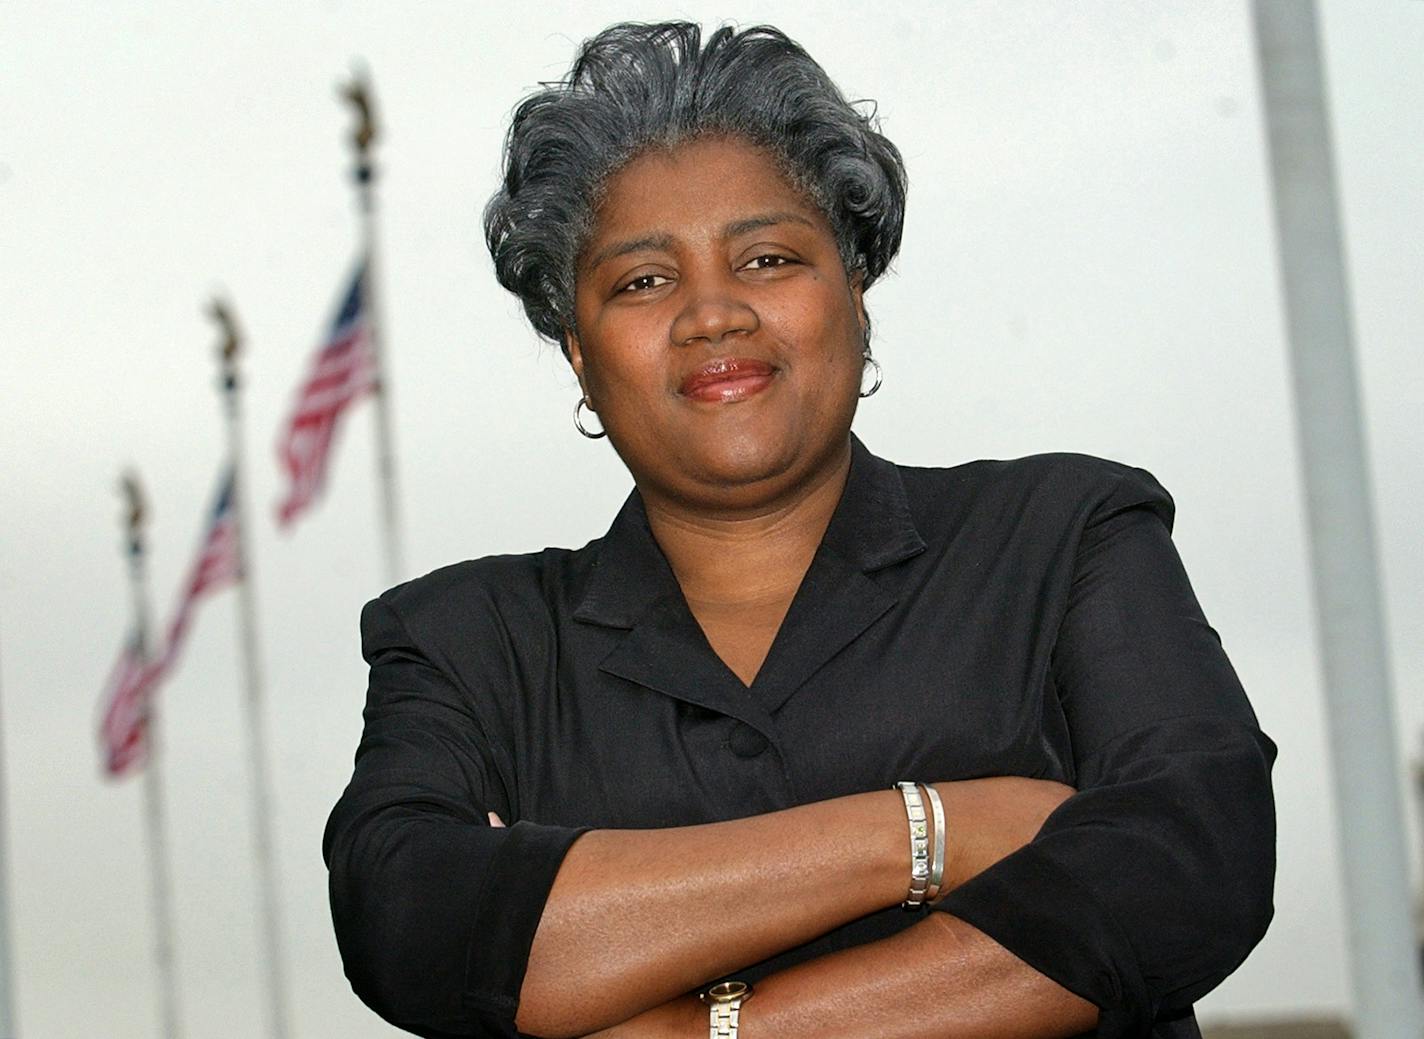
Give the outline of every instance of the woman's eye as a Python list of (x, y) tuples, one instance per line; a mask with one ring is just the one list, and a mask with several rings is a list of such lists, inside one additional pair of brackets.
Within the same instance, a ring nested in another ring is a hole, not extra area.
[(777, 254), (765, 254), (755, 258), (747, 265), (750, 269), (763, 270), (784, 266), (793, 262), (790, 258)]
[(666, 283), (669, 279), (663, 275), (653, 274), (646, 274), (635, 278), (623, 285), (620, 291), (634, 293), (651, 289)]

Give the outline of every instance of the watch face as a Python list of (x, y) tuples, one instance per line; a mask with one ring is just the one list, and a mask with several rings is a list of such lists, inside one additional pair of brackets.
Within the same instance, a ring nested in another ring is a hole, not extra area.
[(751, 989), (746, 983), (738, 981), (727, 981), (713, 986), (706, 992), (706, 999), (711, 1002), (726, 1003), (746, 996)]

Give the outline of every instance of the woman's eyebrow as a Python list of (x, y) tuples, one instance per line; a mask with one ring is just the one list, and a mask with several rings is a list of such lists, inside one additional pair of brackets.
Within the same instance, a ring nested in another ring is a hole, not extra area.
[[(612, 242), (602, 247), (585, 262), (585, 268), (592, 271), (608, 260), (646, 249), (669, 250), (673, 244), (673, 237), (665, 232), (656, 232), (633, 239)], [(736, 220), (724, 226), (722, 230), (722, 238), (731, 238), (763, 228), (790, 222), (815, 228), (813, 221), (798, 212), (787, 210), (770, 212)]]
[(672, 248), (672, 236), (664, 232), (646, 235), (639, 238), (610, 243), (599, 250), (586, 262), (586, 269), (593, 270), (606, 261), (638, 251), (650, 249), (666, 250)]
[(810, 227), (815, 227), (814, 222), (801, 214), (790, 210), (772, 212), (741, 219), (727, 224), (723, 229), (723, 238), (730, 238), (763, 228), (789, 222), (801, 224)]

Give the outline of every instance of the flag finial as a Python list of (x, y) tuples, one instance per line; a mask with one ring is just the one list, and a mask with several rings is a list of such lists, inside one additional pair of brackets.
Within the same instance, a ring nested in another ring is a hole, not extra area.
[(120, 480), (120, 491), (124, 499), (126, 508), (125, 525), (131, 555), (140, 555), (143, 549), (142, 530), (147, 511), (147, 503), (136, 471), (130, 467), (124, 471)]
[(209, 304), (207, 313), (218, 326), (222, 338), (219, 347), (224, 389), (230, 392), (237, 387), (237, 357), (241, 344), (241, 335), (229, 304), (219, 297), (214, 297)]
[(355, 171), (357, 182), (364, 184), (370, 180), (372, 173), (370, 150), (378, 135), (369, 80), (364, 68), (358, 67), (348, 82), (339, 88), (339, 96), (352, 107), (356, 118), (356, 124), (351, 133), (350, 140), (356, 152), (357, 161)]

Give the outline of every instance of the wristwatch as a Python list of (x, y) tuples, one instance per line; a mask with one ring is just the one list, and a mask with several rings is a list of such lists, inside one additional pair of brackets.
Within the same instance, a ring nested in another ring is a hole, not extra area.
[(700, 998), (709, 1008), (709, 1039), (738, 1039), (740, 1010), (742, 1004), (752, 996), (752, 988), (749, 984), (738, 981), (727, 981), (716, 984), (702, 994)]

